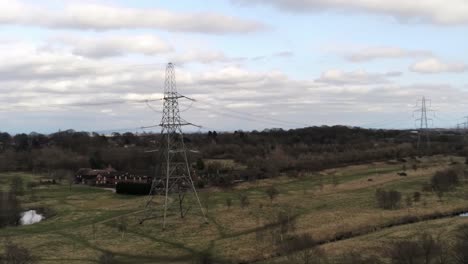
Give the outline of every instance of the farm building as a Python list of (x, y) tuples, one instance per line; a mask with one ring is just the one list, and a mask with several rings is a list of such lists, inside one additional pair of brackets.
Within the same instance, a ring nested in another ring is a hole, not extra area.
[(87, 168), (82, 168), (78, 170), (75, 176), (75, 181), (80, 184), (94, 185), (99, 186), (115, 186), (117, 183), (122, 182), (147, 183), (151, 182), (152, 178), (145, 176), (137, 175), (126, 172), (119, 172), (114, 169), (110, 167), (108, 168), (99, 170)]

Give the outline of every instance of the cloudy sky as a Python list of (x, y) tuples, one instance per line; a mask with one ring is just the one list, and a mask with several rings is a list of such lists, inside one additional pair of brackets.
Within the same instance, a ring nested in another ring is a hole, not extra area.
[[(179, 92), (198, 100), (181, 102), (182, 115), (186, 120), (203, 126), (203, 130), (261, 129), (271, 127), (293, 128), (314, 125), (332, 125), (337, 124), (389, 128), (415, 128), (413, 111), (422, 95), (431, 99), (433, 127), (455, 127), (468, 112), (468, 2), (464, 0), (244, 0), (175, 0), (171, 1), (139, 0), (86, 0), (82, 1), (38, 0), (0, 0), (0, 130), (13, 133), (37, 131), (45, 133), (68, 129), (104, 132), (119, 129), (142, 132), (141, 127), (159, 123), (164, 79), (165, 64), (170, 61), (175, 64)], [(148, 106), (140, 100), (152, 99)]]

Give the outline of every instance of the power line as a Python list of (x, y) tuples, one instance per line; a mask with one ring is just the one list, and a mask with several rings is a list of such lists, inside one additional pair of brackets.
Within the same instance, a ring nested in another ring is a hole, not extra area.
[(219, 115), (233, 118), (245, 121), (268, 124), (276, 126), (280, 125), (280, 126), (284, 125), (284, 124), (277, 122), (268, 121), (257, 118), (250, 117), (248, 116), (244, 116), (228, 113), (218, 110), (209, 109), (205, 108), (198, 107), (196, 106), (192, 106), (192, 108), (211, 113), (214, 113)]
[(284, 120), (280, 119), (257, 114), (249, 113), (233, 110), (229, 108), (221, 106), (205, 101), (201, 101), (197, 99), (197, 102), (202, 102), (200, 103), (205, 104), (214, 107), (218, 107), (222, 108), (222, 110), (226, 112), (230, 112), (235, 114), (248, 116), (252, 118), (259, 119), (269, 120), (274, 122), (295, 125), (306, 126), (310, 126), (307, 124), (302, 123), (286, 120)]

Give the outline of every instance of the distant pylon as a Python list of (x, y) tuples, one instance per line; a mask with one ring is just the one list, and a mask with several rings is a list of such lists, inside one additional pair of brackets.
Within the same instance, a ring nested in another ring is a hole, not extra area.
[(430, 147), (430, 142), (429, 129), (428, 120), (432, 120), (427, 118), (427, 114), (428, 110), (427, 105), (427, 101), (425, 97), (424, 96), (421, 100), (421, 108), (415, 111), (420, 112), (420, 118), (416, 119), (416, 121), (420, 121), (420, 125), (418, 135), (417, 149), (420, 150), (422, 149), (423, 137), (425, 138), (426, 146), (427, 149), (431, 148)]
[[(181, 126), (194, 125), (187, 122), (180, 117), (179, 104), (179, 99), (182, 98), (193, 100), (182, 95), (177, 92), (174, 66), (171, 62), (167, 64), (166, 71), (163, 104), (163, 113), (160, 125), (161, 127), (161, 141), (159, 151), (161, 155), (160, 164), (153, 179), (151, 189), (145, 207), (145, 216), (140, 223), (151, 217), (154, 210), (152, 201), (155, 195), (160, 195), (164, 197), (164, 202), (162, 210), (163, 224), (163, 230), (166, 226), (169, 207), (175, 203), (178, 205), (181, 219), (187, 214), (191, 207), (186, 205), (187, 201), (185, 200), (187, 192), (193, 192), (194, 196), (194, 201), (200, 209), (205, 222), (207, 221), (191, 175), (191, 170), (187, 155), (187, 151)], [(170, 197), (172, 194), (178, 194), (171, 201)]]
[(468, 127), (468, 116), (463, 117), (467, 120), (463, 123), (462, 122), (464, 130), (466, 131)]

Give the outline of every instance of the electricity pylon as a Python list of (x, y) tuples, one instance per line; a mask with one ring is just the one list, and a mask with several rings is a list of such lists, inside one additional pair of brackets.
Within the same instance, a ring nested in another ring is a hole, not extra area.
[(427, 101), (425, 97), (424, 96), (421, 100), (421, 108), (415, 111), (420, 112), (420, 118), (419, 118), (415, 120), (420, 122), (420, 126), (418, 134), (417, 150), (421, 150), (422, 145), (423, 137), (425, 137), (426, 144), (426, 148), (429, 149), (430, 147), (430, 140), (429, 131), (428, 120), (432, 120), (433, 119), (428, 119), (427, 114), (428, 111), (430, 111), (427, 106)]
[[(187, 151), (182, 130), (182, 126), (192, 125), (181, 118), (179, 108), (179, 99), (184, 98), (193, 100), (182, 95), (177, 92), (174, 66), (171, 62), (167, 64), (166, 71), (163, 104), (163, 113), (161, 123), (161, 142), (159, 151), (161, 155), (160, 164), (153, 179), (151, 189), (145, 207), (146, 213), (140, 224), (146, 219), (150, 218), (154, 210), (152, 201), (155, 195), (159, 195), (164, 196), (163, 213), (163, 230), (166, 226), (169, 207), (177, 201), (181, 218), (187, 214), (191, 207), (186, 205), (185, 197), (188, 192), (193, 192), (197, 205), (200, 209), (205, 222), (207, 221), (206, 217), (192, 179), (190, 166), (187, 155)], [(177, 197), (170, 197), (175, 193)]]
[(463, 117), (467, 120), (463, 123), (462, 122), (465, 132), (467, 130), (468, 126), (468, 116)]

